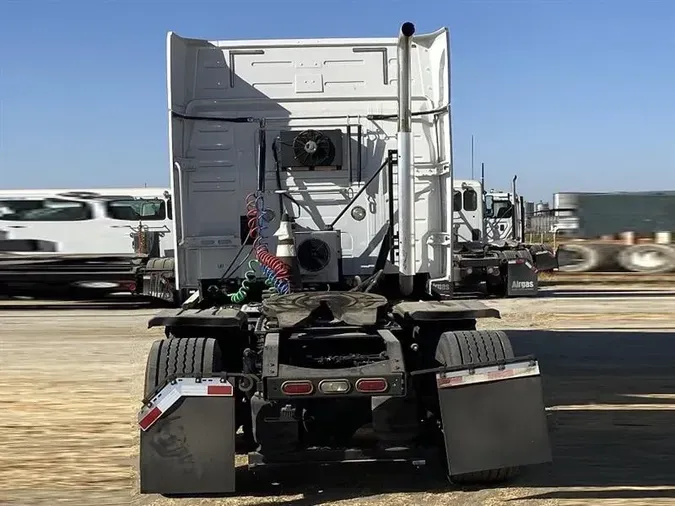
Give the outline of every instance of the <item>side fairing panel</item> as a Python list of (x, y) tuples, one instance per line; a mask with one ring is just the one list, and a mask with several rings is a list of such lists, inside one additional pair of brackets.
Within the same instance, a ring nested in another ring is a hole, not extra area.
[[(388, 151), (396, 149), (396, 118), (368, 119), (368, 115), (397, 114), (397, 85), (396, 38), (241, 41), (209, 41), (183, 38), (170, 32), (167, 39), (168, 95), (173, 196), (175, 205), (177, 271), (179, 288), (195, 288), (200, 278), (221, 277), (234, 257), (247, 233), (241, 226), (246, 212), (246, 196), (258, 189), (259, 131), (265, 129), (265, 204), (272, 212), (267, 237), (276, 230), (282, 206), (293, 214), (299, 229), (321, 230), (333, 220), (354, 195), (387, 159)], [(446, 112), (413, 117), (413, 154), (415, 166), (415, 214), (416, 270), (438, 277), (446, 272), (446, 250), (429, 239), (432, 234), (446, 233), (449, 225), (446, 195), (451, 171), (450, 115)], [(357, 275), (371, 272), (386, 230), (389, 198), (387, 175), (384, 170), (355, 203), (368, 211), (365, 219), (357, 223), (348, 212), (334, 226), (341, 231), (344, 275)], [(413, 38), (412, 55), (412, 111), (446, 110), (449, 105), (449, 49), (446, 29)], [(272, 145), (281, 130), (338, 129), (343, 131), (344, 169), (337, 171), (276, 170)], [(361, 130), (361, 167), (357, 167), (359, 126)], [(393, 197), (396, 210), (397, 194), (395, 177)], [(279, 199), (279, 189), (291, 197)], [(274, 251), (275, 241), (269, 237), (270, 250)], [(246, 264), (234, 274), (241, 277)]]

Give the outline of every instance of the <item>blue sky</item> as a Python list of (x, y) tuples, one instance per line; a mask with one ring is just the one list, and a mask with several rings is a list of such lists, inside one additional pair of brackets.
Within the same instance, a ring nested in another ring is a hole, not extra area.
[(452, 40), (453, 121), (456, 177), (470, 177), (471, 134), (475, 135), (475, 164), (477, 177), (481, 161), (485, 161), (488, 185), (505, 187), (517, 172), (521, 191), (528, 199), (549, 199), (554, 191), (675, 189), (675, 1), (523, 0), (341, 0), (209, 0), (104, 0), (73, 1), (0, 0), (0, 188), (168, 185), (165, 82), (165, 33), (169, 30), (196, 38), (243, 38), (395, 35), (401, 21), (415, 21), (419, 32), (449, 26)]

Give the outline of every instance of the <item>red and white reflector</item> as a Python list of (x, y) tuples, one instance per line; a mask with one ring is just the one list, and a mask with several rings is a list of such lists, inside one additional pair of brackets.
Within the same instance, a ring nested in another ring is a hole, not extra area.
[(292, 380), (284, 382), (281, 386), (281, 390), (283, 394), (290, 396), (294, 396), (309, 395), (313, 393), (314, 387), (311, 381), (299, 380)]
[(497, 366), (478, 367), (473, 370), (469, 369), (457, 371), (440, 373), (437, 374), (437, 388), (446, 388), (497, 381), (502, 380), (541, 375), (537, 361), (526, 361), (508, 364), (501, 368)]
[(387, 381), (383, 378), (362, 378), (357, 381), (355, 387), (358, 392), (365, 393), (381, 393), (386, 391), (388, 387)]
[(220, 378), (203, 378), (199, 382), (194, 378), (178, 378), (175, 382), (167, 384), (158, 394), (153, 397), (148, 406), (143, 407), (138, 415), (138, 424), (143, 431), (147, 430), (169, 409), (182, 397), (203, 397), (207, 396), (234, 397), (234, 387), (230, 382), (221, 380)]
[(530, 262), (528, 260), (521, 258), (517, 258), (519, 259), (513, 259), (508, 261), (509, 264), (524, 264), (531, 270), (535, 272), (538, 272), (537, 268)]

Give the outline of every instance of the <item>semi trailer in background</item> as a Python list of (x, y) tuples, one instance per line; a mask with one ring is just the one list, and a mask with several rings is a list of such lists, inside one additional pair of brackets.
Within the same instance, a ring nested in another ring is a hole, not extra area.
[(531, 217), (528, 233), (532, 237), (546, 240), (555, 246), (560, 272), (601, 272), (624, 271), (647, 273), (662, 273), (675, 271), (675, 246), (673, 240), (675, 229), (675, 191), (645, 191), (641, 192), (564, 192), (553, 194), (553, 208), (542, 210)]

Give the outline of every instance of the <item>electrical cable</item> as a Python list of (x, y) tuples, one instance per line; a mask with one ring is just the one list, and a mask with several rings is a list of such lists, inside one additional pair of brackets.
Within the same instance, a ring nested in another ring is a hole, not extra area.
[[(223, 273), (220, 278), (221, 281), (231, 274), (230, 270), (237, 259), (243, 251), (247, 241), (248, 241), (251, 236), (251, 231), (250, 229), (242, 244), (237, 252)], [(233, 272), (234, 272), (244, 263), (243, 262), (236, 268)], [(245, 259), (249, 257), (251, 253), (249, 252)]]
[(244, 256), (236, 266), (232, 268), (230, 273), (228, 273), (226, 277), (231, 275), (231, 274), (235, 273), (245, 264), (247, 260), (249, 260), (254, 250), (250, 250), (248, 254)]
[(263, 196), (259, 193), (247, 195), (247, 210), (248, 224), (254, 238), (254, 244), (253, 249), (261, 269), (267, 281), (267, 285), (278, 293), (283, 294), (290, 292), (289, 278), (290, 274), (288, 266), (275, 255), (270, 252), (265, 241), (266, 238), (263, 232), (267, 229), (269, 210), (265, 208)]

